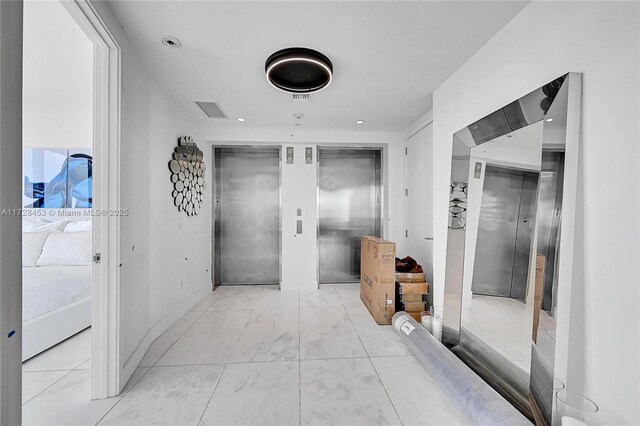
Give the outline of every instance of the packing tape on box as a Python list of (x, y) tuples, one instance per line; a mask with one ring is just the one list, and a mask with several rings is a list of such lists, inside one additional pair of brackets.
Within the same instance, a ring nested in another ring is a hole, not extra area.
[(470, 369), (450, 351), (405, 312), (398, 312), (393, 317), (392, 323), (400, 338), (427, 369), (435, 374), (456, 398), (476, 425), (531, 425), (531, 422)]

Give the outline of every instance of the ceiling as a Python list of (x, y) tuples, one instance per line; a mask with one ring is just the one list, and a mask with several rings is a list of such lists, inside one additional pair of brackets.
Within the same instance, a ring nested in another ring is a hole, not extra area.
[[(205, 122), (217, 127), (293, 128), (296, 122), (309, 129), (392, 131), (403, 130), (432, 107), (432, 92), (524, 7), (527, 1), (322, 1), (275, 2), (269, 1), (112, 1), (110, 6), (152, 77), (178, 102)], [(328, 88), (313, 95), (310, 103), (291, 102), (290, 96), (271, 87), (264, 76), (264, 63), (268, 56), (279, 49), (295, 46), (312, 48), (328, 56), (334, 65), (334, 80)], [(229, 119), (208, 119), (195, 104), (196, 100), (217, 102)], [(178, 38), (184, 45), (178, 49), (167, 48), (159, 41), (167, 34)], [(292, 116), (297, 111), (306, 114), (300, 121)], [(365, 120), (365, 125), (356, 127), (355, 120)], [(237, 117), (247, 118), (244, 123), (236, 122)]]

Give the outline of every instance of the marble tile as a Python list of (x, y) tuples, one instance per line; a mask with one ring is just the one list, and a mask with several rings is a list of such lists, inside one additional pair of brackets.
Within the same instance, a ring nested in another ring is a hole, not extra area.
[(196, 320), (202, 316), (202, 313), (198, 312), (188, 312), (171, 326), (151, 344), (144, 356), (139, 365), (141, 367), (152, 367), (167, 351), (193, 324)]
[(140, 380), (150, 369), (150, 367), (139, 367), (134, 370), (134, 372), (121, 393), (122, 396), (129, 392)]
[(334, 286), (339, 296), (344, 307), (363, 306), (363, 303), (360, 298), (360, 284), (335, 284)]
[(84, 363), (76, 368), (77, 369), (87, 370), (91, 369), (92, 364), (92, 360), (90, 359)]
[(158, 366), (199, 364), (208, 364), (227, 363), (251, 314), (250, 310), (234, 310), (232, 311), (206, 311), (193, 325), (162, 357), (157, 363)]
[(261, 293), (255, 306), (254, 309), (299, 309), (299, 291), (282, 291), (278, 289), (269, 288), (265, 288)]
[(431, 372), (427, 371), (419, 361), (413, 356), (375, 358), (371, 360), (403, 424), (408, 425), (469, 425), (473, 424), (472, 420), (467, 416), (462, 407)]
[(369, 357), (379, 357), (394, 356), (411, 355), (411, 351), (400, 339), (396, 332), (391, 325), (361, 326), (355, 324), (356, 330)]
[(22, 374), (22, 403), (24, 404), (30, 400), (69, 373), (71, 371), (59, 370), (54, 371), (46, 371), (24, 372)]
[(201, 421), (201, 425), (299, 425), (299, 361), (280, 362), (236, 364), (228, 365)]
[(254, 308), (264, 288), (260, 286), (242, 286), (229, 286), (223, 287), (224, 291), (214, 302), (208, 311), (230, 311), (252, 309)]
[(223, 294), (224, 290), (219, 287), (215, 290), (208, 294), (189, 311), (194, 312), (202, 312), (207, 311), (218, 298)]
[(466, 329), (505, 357), (524, 363), (529, 363), (531, 358), (531, 335), (533, 316), (532, 307), (520, 301), (504, 297), (498, 297), (478, 295), (474, 295), (470, 298), (465, 299), (462, 314), (462, 324)]
[(244, 329), (230, 358), (230, 362), (282, 361), (299, 359), (299, 311), (292, 309), (284, 309), (280, 310), (253, 310), (247, 325)]
[[(345, 425), (397, 425), (401, 424), (389, 399), (369, 359), (360, 358), (358, 359), (344, 359), (301, 361), (300, 369), (301, 379), (301, 424), (308, 425), (326, 424)], [(414, 389), (409, 389), (407, 393), (414, 393)]]
[(403, 343), (391, 325), (378, 325), (365, 306), (358, 307), (346, 308), (347, 312), (366, 351), (370, 357), (411, 355), (409, 348)]
[(365, 357), (366, 353), (354, 328), (344, 308), (318, 308), (314, 309), (300, 309), (300, 351), (301, 359), (351, 358), (356, 357)]
[(362, 303), (357, 306), (346, 307), (345, 309), (348, 313), (351, 319), (354, 324), (371, 325), (377, 325), (375, 320), (365, 305)]
[(314, 308), (337, 307), (343, 307), (342, 302), (334, 286), (332, 285), (321, 285), (319, 289), (314, 291), (300, 291), (300, 308)]
[(44, 352), (26, 361), (22, 366), (22, 371), (38, 371), (61, 370), (69, 370), (77, 368), (88, 361), (91, 357), (91, 329), (89, 328), (67, 339)]
[(197, 425), (200, 418), (224, 370), (224, 366), (179, 366), (177, 367), (153, 367), (122, 399), (99, 424), (107, 425)]
[(23, 425), (94, 425), (119, 401), (119, 397), (97, 400), (91, 400), (91, 382), (89, 370), (74, 370), (27, 403), (23, 405), (22, 414)]

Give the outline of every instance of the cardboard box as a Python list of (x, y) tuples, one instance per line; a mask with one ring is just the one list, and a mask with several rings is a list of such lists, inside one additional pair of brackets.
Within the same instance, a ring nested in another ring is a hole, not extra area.
[(420, 312), (425, 311), (425, 302), (402, 302), (403, 307), (405, 312)]
[(404, 273), (396, 272), (395, 277), (396, 275), (396, 281), (401, 282), (424, 282), (426, 281), (424, 273)]
[(398, 282), (399, 288), (399, 294), (405, 295), (408, 294), (428, 294), (429, 288), (429, 284), (426, 282)]
[(415, 320), (419, 323), (421, 323), (421, 312), (423, 311), (405, 311), (405, 313), (409, 315)]
[(396, 248), (395, 243), (371, 236), (364, 236), (361, 241), (361, 299), (378, 324), (390, 324), (395, 311), (395, 258)]
[(400, 296), (401, 302), (422, 302), (423, 300), (423, 295), (421, 294), (403, 294), (401, 295)]

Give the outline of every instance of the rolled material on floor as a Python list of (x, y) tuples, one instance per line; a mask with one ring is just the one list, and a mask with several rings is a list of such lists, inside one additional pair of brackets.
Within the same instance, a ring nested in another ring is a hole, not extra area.
[(402, 340), (426, 368), (434, 372), (437, 376), (462, 405), (474, 423), (481, 425), (528, 425), (532, 423), (501, 396), (412, 318), (404, 312), (397, 312), (393, 318), (393, 325)]

